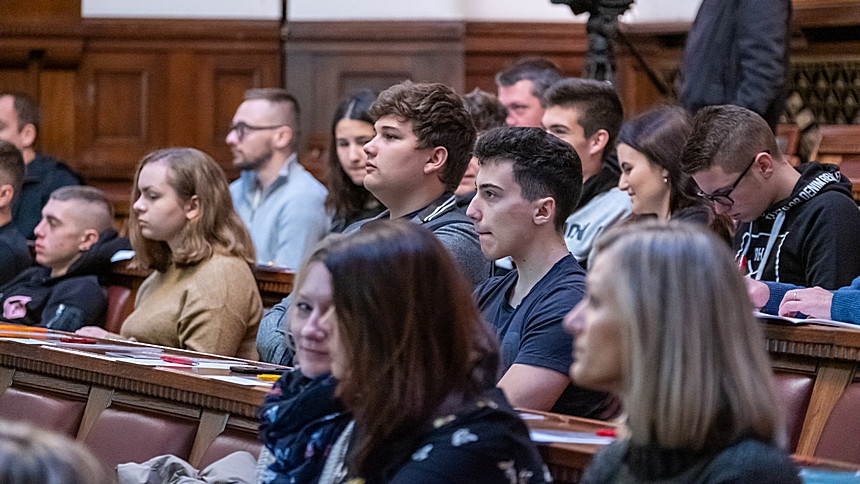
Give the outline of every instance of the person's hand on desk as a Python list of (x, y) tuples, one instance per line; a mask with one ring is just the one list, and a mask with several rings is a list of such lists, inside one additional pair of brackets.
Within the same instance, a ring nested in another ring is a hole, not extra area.
[(761, 310), (767, 303), (770, 296), (770, 288), (764, 283), (749, 277), (743, 277), (746, 286), (747, 292), (755, 310)]
[(804, 289), (788, 291), (780, 304), (779, 311), (779, 315), (793, 317), (798, 313), (802, 313), (812, 318), (817, 318), (830, 319), (833, 293), (820, 287), (815, 287)]
[(119, 339), (124, 339), (120, 335), (113, 333), (107, 331), (102, 328), (95, 326), (85, 326), (75, 331), (75, 334), (83, 336), (96, 338)]

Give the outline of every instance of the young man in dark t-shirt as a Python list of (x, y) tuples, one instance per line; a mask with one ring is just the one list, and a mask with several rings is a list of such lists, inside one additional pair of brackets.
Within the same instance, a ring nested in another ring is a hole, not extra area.
[(500, 352), (503, 374), (498, 384), (514, 407), (547, 410), (588, 417), (601, 417), (608, 401), (607, 395), (573, 386), (566, 374), (571, 363), (572, 337), (562, 329), (562, 318), (583, 298), (585, 272), (567, 249), (563, 236), (564, 223), (579, 199), (582, 188), (582, 171), (579, 157), (570, 145), (538, 128), (505, 127), (492, 130), (483, 135), (476, 146), (476, 155), (481, 165), (477, 178), (477, 193), (467, 211), (479, 235), (483, 253), (489, 260), (510, 256), (517, 268), (504, 276), (491, 278), (476, 288), (475, 295), (482, 313), (498, 334), (501, 344)]

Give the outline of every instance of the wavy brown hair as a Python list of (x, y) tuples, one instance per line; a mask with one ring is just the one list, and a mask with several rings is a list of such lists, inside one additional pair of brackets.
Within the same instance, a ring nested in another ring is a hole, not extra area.
[(414, 83), (407, 80), (383, 90), (369, 110), (375, 122), (386, 115), (393, 115), (401, 122), (412, 122), (412, 131), (418, 139), (418, 149), (443, 147), (449, 152), (444, 167), (439, 175), (440, 180), (450, 192), (454, 191), (461, 181), (470, 161), (477, 136), (474, 123), (461, 97), (454, 92), (452, 88), (440, 83)]
[(187, 201), (196, 195), (199, 206), (199, 215), (188, 221), (182, 230), (182, 243), (179, 249), (173, 253), (166, 242), (147, 239), (142, 235), (136, 212), (131, 210), (129, 222), (129, 237), (135, 253), (135, 265), (140, 268), (150, 268), (164, 273), (171, 263), (182, 266), (193, 265), (208, 259), (215, 253), (243, 258), (250, 264), (255, 263), (255, 251), (250, 235), (234, 208), (224, 172), (208, 154), (192, 148), (168, 148), (149, 153), (139, 162), (135, 173), (131, 201), (132, 207), (141, 194), (137, 184), (142, 168), (150, 163), (161, 162), (166, 163), (168, 168), (168, 183), (181, 201)]
[(485, 326), (471, 296), (470, 286), (446, 250), (430, 231), (408, 221), (381, 221), (367, 224), (360, 231), (333, 242), (322, 261), (332, 276), (333, 302), (337, 317), (338, 331), (349, 365), (337, 388), (337, 394), (354, 416), (356, 423), (356, 439), (350, 447), (350, 468), (359, 475), (364, 475), (386, 456), (383, 444), (404, 436), (433, 417), (448, 397), (468, 399), (493, 385), (498, 361), (495, 339)]

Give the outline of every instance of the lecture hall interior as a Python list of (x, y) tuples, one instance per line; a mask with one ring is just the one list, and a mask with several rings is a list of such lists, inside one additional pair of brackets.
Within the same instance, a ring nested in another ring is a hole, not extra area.
[[(495, 74), (518, 58), (540, 56), (555, 62), (567, 76), (578, 77), (585, 67), (589, 48), (585, 14), (574, 15), (568, 6), (541, 0), (89, 0), (1, 0), (0, 5), (0, 91), (23, 91), (37, 100), (43, 112), (37, 148), (64, 161), (93, 186), (103, 189), (115, 206), (116, 229), (123, 229), (131, 209), (129, 196), (138, 160), (155, 149), (174, 146), (194, 147), (211, 155), (232, 182), (239, 176), (225, 139), (247, 88), (286, 87), (302, 106), (299, 162), (323, 183), (328, 175), (331, 114), (345, 95), (363, 87), (380, 91), (405, 79), (444, 83), (462, 95), (476, 88), (496, 93)], [(200, 469), (235, 450), (259, 451), (257, 409), (269, 388), (235, 385), (224, 391), (224, 383), (178, 370), (120, 364), (72, 350), (62, 351), (5, 340), (0, 329), (0, 418), (33, 422), (84, 443), (106, 467), (174, 453)], [(854, 199), (860, 198), (860, 0), (793, 0), (790, 33), (787, 107), (775, 130), (780, 147), (789, 158), (798, 154), (838, 165), (854, 182)], [(801, 463), (818, 460), (860, 470), (860, 330), (819, 326), (789, 326), (766, 323), (762, 343), (767, 349), (788, 425), (789, 452)], [(613, 42), (615, 82), (627, 120), (659, 102), (675, 103), (679, 69), (688, 31), (701, 2), (682, 0), (637, 0), (620, 19)], [(592, 444), (546, 443), (537, 446), (557, 482), (576, 482), (597, 448)], [(134, 292), (146, 275), (118, 265), (112, 277), (108, 318), (121, 321), (134, 305)], [(605, 423), (536, 411), (527, 418), (529, 428), (592, 433), (605, 427)], [(266, 309), (291, 292), (293, 274), (262, 268), (255, 275)], [(805, 135), (813, 123), (818, 131), (811, 146)]]

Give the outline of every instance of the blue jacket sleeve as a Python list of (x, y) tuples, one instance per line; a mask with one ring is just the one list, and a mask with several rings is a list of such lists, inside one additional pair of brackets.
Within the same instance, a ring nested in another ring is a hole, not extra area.
[(856, 324), (860, 324), (860, 276), (852, 281), (851, 285), (839, 289), (835, 291), (831, 306), (831, 319), (848, 322)]

